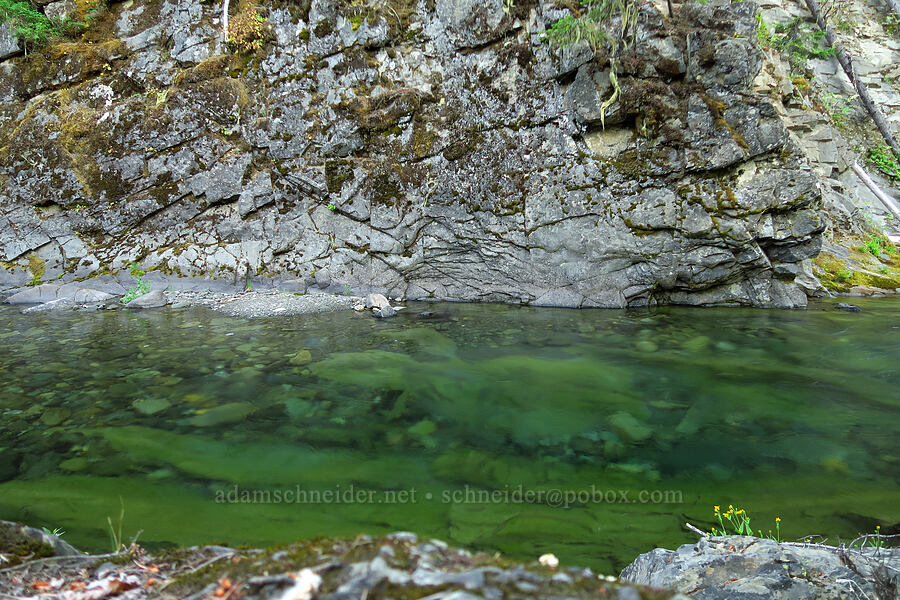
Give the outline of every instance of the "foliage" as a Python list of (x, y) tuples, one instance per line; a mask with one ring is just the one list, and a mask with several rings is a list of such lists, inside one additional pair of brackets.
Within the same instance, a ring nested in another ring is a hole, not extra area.
[[(617, 58), (622, 51), (627, 50), (633, 40), (638, 10), (635, 0), (581, 0), (582, 11), (580, 15), (571, 15), (561, 18), (550, 26), (542, 35), (542, 39), (557, 47), (564, 47), (586, 41), (595, 51), (604, 46), (609, 52), (610, 71), (609, 77), (613, 90), (612, 95), (601, 104), (601, 123), (605, 128), (605, 112), (618, 98), (621, 92), (617, 77)], [(618, 27), (614, 27), (612, 36), (607, 32), (606, 25), (612, 22), (617, 16), (619, 20)]]
[(900, 163), (889, 147), (885, 145), (870, 148), (866, 155), (866, 160), (880, 171), (882, 174), (891, 179), (900, 180)]
[(894, 35), (900, 33), (900, 15), (893, 13), (888, 14), (886, 18), (882, 23), (884, 29), (887, 34)]
[(129, 288), (127, 292), (121, 300), (122, 304), (127, 304), (136, 298), (148, 293), (151, 291), (150, 284), (143, 280), (143, 277), (146, 273), (138, 268), (137, 263), (132, 263), (129, 270), (130, 274), (136, 279), (135, 285)]
[(111, 547), (111, 551), (114, 553), (120, 553), (124, 551), (125, 547), (123, 539), (123, 528), (125, 513), (124, 500), (120, 495), (120, 512), (115, 526), (111, 517), (107, 515), (107, 520), (110, 537)]
[(895, 247), (885, 235), (876, 233), (877, 234), (871, 234), (858, 249), (863, 252), (867, 252), (876, 257), (880, 256), (882, 254), (893, 255), (896, 251)]
[(767, 49), (772, 48), (772, 35), (761, 15), (757, 13), (756, 18), (757, 23), (756, 34), (757, 43), (760, 48)]
[(47, 534), (56, 537), (61, 537), (67, 532), (58, 527), (51, 530), (46, 527), (42, 527), (42, 530)]
[(822, 96), (822, 101), (826, 108), (832, 122), (838, 129), (844, 129), (847, 125), (846, 119), (852, 111), (852, 101), (856, 96), (849, 97), (835, 93), (824, 93)]
[(264, 40), (266, 19), (260, 13), (255, 5), (248, 3), (242, 3), (240, 10), (229, 22), (227, 41), (240, 52), (254, 52), (260, 49)]
[[(714, 513), (720, 524), (720, 528), (711, 528), (711, 535), (740, 535), (753, 536), (754, 534), (750, 524), (751, 519), (748, 513), (743, 509), (736, 509), (731, 504), (726, 512), (721, 512), (719, 506), (714, 506)], [(757, 530), (757, 537), (771, 539), (778, 542), (782, 541), (780, 531), (780, 517), (775, 517), (775, 533), (770, 529), (767, 535), (763, 535), (762, 530)], [(727, 532), (730, 526), (732, 533)]]
[[(816, 26), (804, 22), (798, 17), (788, 23), (775, 25), (770, 32), (766, 27), (767, 45), (764, 47), (770, 47), (788, 55), (792, 73), (805, 69), (807, 58), (830, 58), (836, 55), (835, 49), (830, 46), (825, 39), (825, 32), (820, 30)], [(758, 24), (757, 33), (757, 39), (760, 39), (760, 27)], [(763, 28), (767, 26), (760, 20)]]
[(5, 22), (10, 24), (17, 35), (24, 42), (27, 54), (27, 44), (40, 45), (46, 42), (49, 37), (58, 33), (59, 27), (41, 12), (36, 11), (28, 1), (20, 0), (0, 0), (0, 22)]

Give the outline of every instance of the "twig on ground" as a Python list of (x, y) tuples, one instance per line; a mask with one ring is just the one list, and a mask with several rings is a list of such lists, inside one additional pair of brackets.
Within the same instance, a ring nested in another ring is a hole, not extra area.
[(0, 569), (0, 573), (12, 572), (20, 570), (44, 563), (73, 560), (76, 561), (86, 560), (90, 561), (103, 558), (108, 558), (122, 556), (128, 552), (121, 552), (119, 553), (110, 553), (98, 555), (82, 555), (60, 556), (56, 556), (33, 560), (11, 567)]
[(695, 533), (701, 536), (702, 537), (709, 537), (709, 534), (703, 531), (689, 523), (685, 523), (685, 527)]

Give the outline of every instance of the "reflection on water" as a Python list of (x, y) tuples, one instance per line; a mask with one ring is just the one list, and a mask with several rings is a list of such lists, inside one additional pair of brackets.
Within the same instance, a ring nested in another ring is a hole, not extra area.
[[(0, 310), (0, 517), (67, 530), (67, 540), (98, 551), (106, 546), (107, 515), (115, 519), (124, 503), (126, 532), (151, 545), (213, 542), (266, 544), (303, 537), (410, 530), (476, 548), (495, 549), (528, 559), (550, 550), (566, 560), (612, 572), (651, 547), (690, 542), (681, 525), (687, 520), (709, 528), (714, 504), (741, 503), (755, 516), (754, 526), (767, 530), (779, 515), (788, 537), (817, 533), (846, 537), (900, 523), (900, 393), (900, 301), (866, 301), (860, 314), (838, 312), (825, 303), (804, 311), (664, 308), (651, 311), (578, 311), (478, 305), (414, 305), (394, 320), (380, 321), (353, 313), (248, 321), (230, 319), (205, 310), (23, 315), (8, 307)], [(437, 314), (427, 321), (416, 314), (427, 309)]]

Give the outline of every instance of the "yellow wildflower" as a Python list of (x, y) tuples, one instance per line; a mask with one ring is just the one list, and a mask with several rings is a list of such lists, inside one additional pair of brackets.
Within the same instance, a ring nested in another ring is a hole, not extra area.
[(776, 517), (776, 522), (780, 522), (781, 520), (781, 518), (780, 517)]
[(720, 508), (718, 505), (715, 505), (714, 507), (714, 511), (717, 512), (719, 512)]

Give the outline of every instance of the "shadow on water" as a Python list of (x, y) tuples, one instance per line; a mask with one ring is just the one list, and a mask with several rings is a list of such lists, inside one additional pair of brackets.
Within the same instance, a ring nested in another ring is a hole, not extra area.
[(880, 524), (885, 532), (900, 521), (900, 392), (900, 301), (864, 301), (862, 314), (843, 313), (827, 302), (803, 311), (663, 308), (651, 311), (577, 311), (485, 305), (412, 305), (396, 319), (382, 322), (353, 312), (253, 321), (233, 320), (205, 310), (22, 315), (10, 308), (0, 309), (0, 517), (65, 530), (67, 541), (99, 551), (107, 547), (107, 515), (115, 519), (124, 503), (126, 536), (141, 530), (147, 546), (212, 542), (268, 544), (304, 537), (412, 530), (478, 549), (499, 550), (524, 559), (550, 551), (569, 562), (614, 572), (644, 550), (691, 541), (681, 527), (685, 520), (709, 529), (714, 505), (744, 505), (754, 516), (754, 527), (768, 531), (778, 515), (788, 537), (819, 533), (847, 538)]

